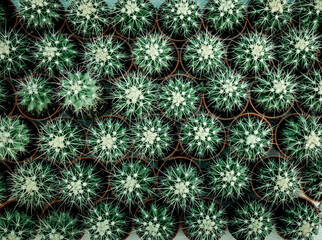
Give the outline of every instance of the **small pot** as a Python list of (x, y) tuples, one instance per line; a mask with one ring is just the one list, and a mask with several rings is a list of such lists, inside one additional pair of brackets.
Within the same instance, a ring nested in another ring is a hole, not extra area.
[(13, 113), (16, 107), (15, 94), (16, 90), (15, 88), (9, 79), (5, 79), (4, 82), (4, 86), (6, 89), (8, 93), (8, 98), (6, 102), (2, 107), (4, 108), (4, 112), (6, 116), (11, 116)]
[[(306, 183), (302, 181), (300, 183), (300, 187), (303, 194), (306, 198), (313, 202), (316, 202), (321, 204), (322, 203), (322, 199), (315, 199), (315, 197), (314, 196), (310, 197), (312, 196), (308, 196), (308, 195), (305, 191), (305, 184), (302, 183)], [(300, 178), (301, 180), (303, 176), (303, 172), (305, 171), (306, 166), (304, 166), (301, 170), (300, 174)]]

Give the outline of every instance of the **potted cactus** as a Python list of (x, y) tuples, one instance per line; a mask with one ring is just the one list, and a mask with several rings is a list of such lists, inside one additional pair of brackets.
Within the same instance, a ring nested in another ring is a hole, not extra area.
[(143, 203), (145, 199), (149, 198), (152, 194), (155, 183), (156, 178), (154, 170), (152, 166), (146, 161), (142, 159), (135, 157), (129, 157), (121, 160), (114, 165), (111, 171), (109, 178), (110, 188), (115, 196), (126, 203), (131, 206), (137, 203)]
[(286, 159), (282, 157), (276, 156), (271, 156), (259, 161), (254, 167), (252, 171), (251, 178), (251, 183), (253, 190), (257, 196), (266, 201), (276, 203), (283, 203), (293, 201), (299, 194), (300, 180), (299, 175), (300, 173), (298, 169), (294, 168), (292, 164)]
[(101, 78), (111, 80), (115, 80), (127, 74), (131, 67), (133, 62), (132, 57), (131, 48), (129, 44), (124, 40), (119, 37), (115, 36), (104, 36), (106, 37), (101, 37), (94, 40), (90, 41), (85, 44), (85, 51), (83, 56), (84, 60), (87, 64), (86, 65), (87, 70), (94, 73)]
[(277, 118), (283, 115), (289, 111), (292, 107), (295, 100), (297, 96), (297, 83), (296, 78), (292, 73), (286, 72), (279, 68), (279, 69), (270, 71), (260, 76), (256, 77), (251, 87), (250, 92), (250, 102), (252, 106), (257, 113), (262, 115), (268, 118)]
[(153, 4), (150, 0), (118, 0), (115, 4), (112, 10), (113, 14), (112, 23), (116, 32), (123, 37), (134, 40), (138, 37), (146, 36), (150, 32), (154, 29), (156, 21), (156, 11)]
[(205, 6), (203, 12), (203, 24), (205, 29), (213, 35), (219, 36), (223, 39), (227, 40), (228, 39), (232, 39), (236, 37), (242, 33), (245, 29), (247, 24), (246, 17), (246, 10), (245, 3), (241, 0), (223, 0), (225, 1), (219, 0), (209, 0)]
[(320, 0), (299, 0), (294, 2), (296, 6), (296, 7), (293, 20), (297, 25), (302, 24), (300, 25), (306, 28), (311, 28), (321, 30), (322, 26), (322, 4)]
[(175, 157), (163, 163), (158, 172), (157, 177), (157, 186), (162, 198), (164, 198), (167, 203), (168, 204), (181, 210), (185, 210), (188, 204), (194, 205), (198, 203), (197, 197), (204, 193), (203, 181), (203, 177), (202, 172), (198, 165), (192, 160), (187, 158), (181, 157)]
[(6, 80), (0, 79), (0, 115), (5, 116), (10, 116), (14, 111), (16, 106), (15, 99), (15, 94), (16, 90), (12, 83), (8, 80)]
[(231, 124), (229, 128), (229, 135), (228, 137), (230, 146), (232, 151), (244, 160), (255, 161), (257, 158), (262, 157), (268, 152), (272, 145), (273, 139), (273, 132), (270, 123), (264, 118), (254, 113), (246, 113), (237, 117)]
[(81, 156), (85, 147), (84, 134), (85, 136), (84, 130), (80, 124), (76, 120), (64, 117), (60, 117), (52, 120), (45, 125), (42, 125), (41, 132), (40, 136), (38, 140), (39, 141), (40, 151), (50, 160), (56, 163), (60, 164), (64, 163), (68, 163)]
[(115, 162), (120, 159), (124, 158), (129, 152), (132, 146), (132, 141), (130, 129), (129, 124), (120, 117), (107, 115), (96, 119), (93, 124), (89, 128), (87, 135), (87, 145), (90, 152), (99, 160), (106, 162)]
[(160, 7), (157, 14), (157, 24), (159, 29), (162, 33), (176, 41), (182, 41), (195, 35), (199, 30), (201, 26), (202, 20), (202, 15), (199, 7), (197, 3), (193, 0), (166, 0)]
[(172, 74), (177, 68), (179, 63), (178, 58), (178, 51), (176, 47), (170, 39), (161, 35), (149, 35), (137, 39), (133, 48), (133, 54), (135, 67), (143, 74), (153, 78), (159, 79), (167, 76)]
[(126, 239), (129, 235), (131, 231), (132, 226), (131, 213), (130, 209), (122, 202), (116, 199), (112, 198), (108, 198), (102, 200), (98, 202), (88, 210), (88, 212), (83, 218), (83, 223), (91, 238), (91, 239), (104, 240), (108, 239), (111, 240), (121, 240)]
[(226, 53), (226, 49), (224, 43), (216, 37), (210, 35), (206, 33), (200, 33), (192, 38), (188, 39), (185, 43), (181, 52), (181, 62), (184, 69), (189, 75), (194, 76), (198, 78), (203, 79), (210, 76), (220, 68), (224, 67), (224, 60)]
[(172, 156), (177, 149), (179, 144), (177, 136), (178, 130), (174, 122), (171, 120), (161, 115), (150, 115), (145, 117), (139, 121), (133, 124), (132, 131), (134, 146), (140, 155), (147, 158), (151, 160), (164, 160)]
[(135, 232), (139, 235), (140, 239), (147, 240), (154, 239), (152, 240), (174, 239), (178, 232), (180, 226), (178, 213), (176, 209), (169, 208), (167, 204), (160, 202), (155, 199), (150, 199), (145, 202), (140, 206), (137, 209), (134, 216), (134, 222)]
[(182, 223), (183, 231), (188, 239), (195, 240), (216, 240), (221, 238), (224, 234), (227, 228), (227, 220), (225, 214), (225, 212), (220, 204), (214, 200), (209, 198), (201, 198), (196, 206), (187, 209), (183, 216)]
[(76, 34), (79, 38), (89, 39), (93, 37), (97, 37), (103, 34), (108, 30), (110, 23), (110, 17), (111, 11), (107, 3), (103, 0), (74, 0), (70, 2), (70, 3), (68, 8), (66, 12), (67, 22), (67, 26), (71, 32), (71, 33)]
[(319, 159), (315, 160), (317, 161), (312, 161), (307, 164), (302, 170), (301, 175), (302, 182), (301, 183), (302, 192), (309, 198), (314, 201), (322, 202), (322, 173), (320, 170), (322, 166), (322, 161)]
[(225, 131), (223, 126), (221, 122), (215, 117), (208, 115), (204, 113), (198, 113), (198, 114), (189, 118), (181, 127), (181, 132), (180, 136), (181, 146), (184, 152), (194, 159), (199, 160), (209, 160), (214, 157), (220, 154), (225, 146), (226, 138)]
[(240, 74), (236, 74), (227, 67), (225, 67), (214, 72), (208, 79), (204, 89), (204, 100), (205, 106), (209, 113), (219, 117), (218, 119), (229, 120), (238, 115), (242, 114), (246, 109), (248, 105), (248, 99), (249, 95), (248, 90), (249, 85), (247, 81), (243, 80), (243, 78)]
[(201, 103), (201, 95), (198, 90), (198, 83), (186, 75), (176, 74), (164, 80), (161, 85), (159, 89), (159, 95), (158, 106), (163, 113), (168, 117), (172, 119), (179, 119), (177, 120), (185, 119), (190, 116), (194, 114), (199, 110)]

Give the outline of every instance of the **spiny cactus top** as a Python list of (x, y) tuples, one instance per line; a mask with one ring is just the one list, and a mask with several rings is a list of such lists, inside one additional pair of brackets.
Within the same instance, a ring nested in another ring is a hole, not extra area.
[(132, 144), (132, 140), (130, 131), (129, 126), (126, 122), (119, 118), (111, 116), (107, 116), (96, 120), (93, 124), (88, 130), (87, 141), (88, 146), (92, 154), (96, 156), (100, 160), (106, 162), (115, 162), (119, 159), (125, 156), (129, 150)]
[(268, 151), (272, 144), (272, 130), (270, 125), (263, 118), (253, 115), (245, 114), (235, 120), (232, 124), (229, 131), (229, 142), (233, 152), (234, 152), (239, 156), (245, 159), (252, 161), (264, 155)]
[(146, 202), (143, 206), (139, 207), (134, 218), (134, 223), (136, 232), (140, 237), (140, 239), (147, 240), (155, 240), (172, 239), (176, 235), (176, 231), (179, 226), (178, 220), (176, 215), (176, 211), (170, 208), (168, 208), (166, 204), (162, 204), (158, 203), (154, 200)]
[(84, 37), (96, 37), (104, 33), (104, 32), (108, 27), (110, 23), (110, 9), (104, 0), (73, 0), (70, 4), (67, 10), (67, 22), (73, 32), (77, 35)]
[(20, 155), (28, 152), (28, 147), (31, 143), (32, 139), (32, 132), (28, 127), (21, 119), (17, 118), (8, 118), (0, 117), (0, 160), (3, 161), (6, 159), (13, 160), (19, 160), (18, 158)]
[(194, 37), (187, 40), (181, 54), (182, 54), (183, 65), (190, 74), (197, 77), (207, 77), (211, 75), (219, 68), (224, 67), (224, 58), (226, 53), (226, 49), (223, 42), (216, 37), (212, 37), (206, 33), (199, 33)]
[(130, 205), (137, 203), (141, 204), (147, 198), (152, 194), (156, 178), (152, 166), (146, 162), (138, 158), (126, 158), (125, 160), (121, 161), (113, 167), (110, 176), (110, 187), (114, 195), (118, 198)]
[(218, 203), (212, 200), (208, 199), (200, 199), (196, 205), (188, 208), (184, 215), (183, 220), (183, 227), (186, 232), (191, 239), (198, 240), (211, 240), (220, 239), (224, 233), (227, 227), (227, 221), (224, 210), (222, 208)]
[(128, 38), (135, 38), (147, 35), (152, 29), (154, 27), (156, 15), (156, 11), (153, 5), (150, 0), (118, 0), (115, 5), (113, 9), (114, 16), (113, 14), (112, 22), (117, 31), (122, 35)]
[(277, 34), (281, 32), (289, 25), (294, 13), (295, 6), (294, 1), (282, 0), (252, 0), (248, 5), (248, 15), (250, 22), (257, 32), (262, 32), (263, 34), (272, 35)]
[(202, 113), (190, 118), (182, 125), (181, 132), (181, 142), (183, 147), (188, 154), (196, 158), (208, 158), (218, 154), (223, 146), (225, 142), (225, 131), (222, 125), (219, 120), (212, 116)]
[(197, 85), (194, 81), (186, 76), (180, 75), (175, 75), (165, 80), (160, 87), (159, 92), (159, 99), (158, 104), (161, 110), (170, 118), (180, 119), (181, 120), (186, 118), (193, 114), (197, 111), (200, 104), (201, 98), (199, 91), (198, 93)]
[(296, 6), (295, 17), (295, 24), (300, 24), (304, 27), (309, 28), (307, 27), (312, 27), (315, 29), (320, 29), (322, 26), (322, 1), (320, 0), (298, 0), (296, 1), (295, 2)]
[(322, 173), (321, 169), (322, 167), (322, 163), (321, 159), (316, 160), (318, 161), (313, 161), (308, 163), (305, 167), (301, 174), (302, 180), (303, 180), (301, 184), (303, 190), (306, 195), (312, 199), (319, 201), (322, 201)]
[(169, 37), (175, 39), (185, 39), (193, 36), (199, 29), (201, 25), (202, 14), (198, 5), (194, 0), (167, 0), (159, 7), (158, 18), (158, 23), (163, 33)]

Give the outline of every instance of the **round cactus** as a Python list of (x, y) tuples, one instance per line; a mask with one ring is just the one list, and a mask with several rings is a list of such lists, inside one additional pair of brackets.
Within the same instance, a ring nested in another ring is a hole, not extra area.
[(306, 28), (321, 29), (322, 25), (322, 1), (320, 0), (298, 0), (294, 2), (296, 6), (296, 9), (295, 9), (293, 21), (298, 25), (300, 24), (302, 26)]

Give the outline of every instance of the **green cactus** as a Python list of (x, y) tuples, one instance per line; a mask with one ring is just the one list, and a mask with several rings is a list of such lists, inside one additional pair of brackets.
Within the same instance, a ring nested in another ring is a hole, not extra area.
[(210, 36), (209, 34), (199, 33), (194, 38), (188, 39), (182, 51), (182, 56), (183, 64), (186, 69), (191, 75), (202, 78), (210, 76), (220, 68), (224, 67), (224, 60), (226, 53), (226, 49), (223, 42), (216, 37)]
[(181, 142), (183, 147), (187, 153), (191, 156), (198, 158), (206, 158), (218, 154), (225, 142), (225, 131), (222, 125), (217, 118), (208, 115), (203, 113), (200, 113), (195, 116), (191, 117), (182, 125), (181, 132)]
[(108, 27), (110, 23), (110, 11), (111, 11), (109, 7), (104, 0), (73, 0), (70, 4), (67, 10), (67, 20), (70, 27), (73, 32), (77, 35), (83, 37), (96, 37), (104, 33), (104, 32)]
[(225, 214), (225, 212), (219, 204), (213, 200), (205, 199), (200, 199), (197, 205), (187, 209), (186, 213), (184, 214), (183, 221), (183, 227), (188, 235), (195, 240), (209, 240), (220, 239), (223, 235), (227, 227), (227, 220)]
[(300, 25), (306, 28), (320, 29), (322, 26), (322, 1), (320, 0), (297, 0), (296, 2), (295, 0), (296, 7), (294, 15), (295, 15), (293, 21), (295, 20), (295, 22), (298, 26), (299, 23)]
[(135, 38), (141, 36), (145, 36), (153, 29), (156, 18), (156, 11), (153, 5), (150, 0), (118, 0), (114, 6), (112, 10), (114, 14), (112, 20), (114, 26), (120, 34), (128, 38)]
[(143, 203), (144, 200), (152, 194), (156, 178), (152, 167), (146, 162), (140, 159), (136, 158), (128, 158), (123, 160), (113, 167), (110, 176), (110, 188), (115, 196), (119, 199), (125, 202), (131, 206), (136, 203)]
[(306, 195), (313, 199), (318, 201), (322, 201), (322, 173), (320, 170), (322, 166), (322, 161), (320, 160), (315, 161), (317, 162), (309, 162), (305, 167), (301, 174), (302, 180), (303, 180), (301, 184), (302, 188)]

